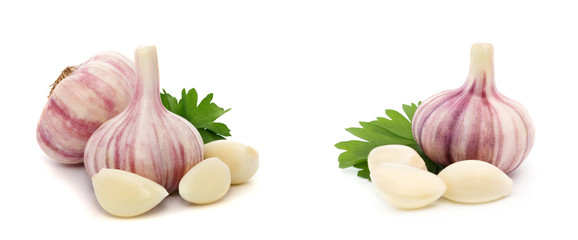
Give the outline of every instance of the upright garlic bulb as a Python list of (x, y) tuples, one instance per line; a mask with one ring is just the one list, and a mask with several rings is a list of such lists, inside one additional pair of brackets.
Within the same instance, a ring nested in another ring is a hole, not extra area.
[(54, 84), (37, 126), (37, 141), (41, 149), (51, 158), (61, 163), (70, 164), (82, 163), (85, 145), (92, 133), (103, 123), (118, 114), (127, 107), (133, 95), (136, 79), (133, 62), (119, 53), (109, 51), (97, 54), (85, 62), (77, 66), (67, 67)]
[(469, 74), (465, 84), (458, 89), (441, 92), (429, 98), (420, 105), (413, 118), (412, 129), (415, 139), (429, 158), (440, 165), (445, 166), (457, 161), (472, 159), (480, 160), (491, 163), (506, 173), (510, 172), (517, 168), (530, 152), (534, 141), (534, 127), (529, 115), (525, 108), (519, 103), (500, 94), (496, 88), (494, 80), (494, 69), (493, 46), (489, 44), (474, 44), (471, 49), (471, 58)]
[(137, 75), (137, 85), (134, 97), (127, 108), (117, 116), (106, 122), (99, 128), (94, 133), (87, 143), (85, 151), (85, 168), (91, 177), (103, 168), (119, 169), (135, 173), (152, 180), (166, 188), (169, 193), (177, 189), (180, 181), (187, 171), (203, 159), (203, 142), (199, 133), (191, 123), (165, 109), (161, 102), (159, 92), (159, 76), (156, 46), (138, 47), (135, 52), (135, 60)]

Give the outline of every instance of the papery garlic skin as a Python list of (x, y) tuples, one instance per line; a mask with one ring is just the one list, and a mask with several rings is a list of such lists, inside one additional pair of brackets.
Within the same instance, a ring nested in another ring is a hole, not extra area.
[(125, 109), (132, 98), (136, 82), (136, 74), (134, 70), (134, 64), (131, 60), (116, 52), (109, 51), (97, 54), (85, 62), (71, 69), (75, 70), (59, 82), (50, 95), (41, 115), (36, 132), (37, 141), (41, 149), (51, 158), (59, 162), (67, 164), (77, 164), (83, 162), (83, 156), (86, 143), (95, 130), (106, 121), (115, 116)]
[(104, 168), (91, 178), (97, 200), (103, 209), (113, 215), (121, 217), (131, 217), (143, 214), (158, 205), (169, 194), (163, 187), (151, 180), (130, 172), (114, 169), (110, 169)]
[(483, 203), (499, 199), (507, 196), (511, 194), (513, 185), (512, 179), (499, 169), (493, 165), (483, 161), (475, 160), (464, 160), (452, 164), (442, 170), (438, 175), (445, 182), (447, 189), (443, 196), (448, 199), (453, 201), (465, 203)]
[(197, 129), (188, 121), (166, 110), (160, 101), (158, 62), (157, 58), (156, 47), (139, 47), (135, 52), (135, 61), (138, 81), (134, 97), (127, 108), (117, 116), (106, 122), (91, 136), (86, 146), (84, 163), (87, 171), (91, 176), (103, 168), (119, 169), (132, 172), (152, 180), (166, 188), (169, 193), (176, 191), (180, 181), (187, 171), (203, 159), (203, 141)]
[(528, 155), (533, 145), (535, 133), (532, 121), (527, 111), (521, 104), (502, 95), (498, 91), (494, 82), (494, 69), (493, 48), (492, 44), (474, 44), (471, 49), (471, 59), (469, 75), (463, 86), (457, 89), (439, 93), (424, 101), (418, 108), (414, 116), (412, 124), (412, 131), (415, 139), (427, 156), (433, 161), (443, 166), (447, 166), (454, 162), (470, 159), (477, 159), (488, 162), (496, 166), (507, 174), (517, 168)]

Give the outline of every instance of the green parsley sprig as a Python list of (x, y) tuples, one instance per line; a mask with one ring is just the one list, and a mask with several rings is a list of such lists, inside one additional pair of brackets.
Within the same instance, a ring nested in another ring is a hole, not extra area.
[(391, 145), (395, 144), (408, 146), (417, 151), (424, 161), (428, 170), (436, 175), (443, 168), (429, 159), (414, 139), (411, 125), (414, 114), (421, 102), (417, 104), (403, 105), (402, 108), (407, 117), (394, 110), (388, 109), (384, 111), (389, 118), (379, 117), (375, 120), (368, 122), (359, 122), (362, 127), (355, 127), (347, 128), (346, 131), (366, 141), (356, 140), (345, 141), (335, 144), (336, 148), (346, 150), (338, 156), (339, 168), (346, 168), (353, 167), (359, 169), (357, 176), (371, 180), (367, 159), (369, 153), (373, 148), (384, 145)]
[(169, 94), (163, 89), (163, 93), (160, 93), (161, 101), (165, 108), (174, 113), (184, 118), (193, 124), (199, 132), (205, 144), (216, 140), (223, 139), (228, 136), (231, 136), (229, 128), (224, 123), (215, 122), (217, 118), (232, 109), (226, 109), (226, 110), (211, 102), (213, 97), (212, 93), (209, 94), (197, 104), (199, 95), (193, 87), (188, 92), (184, 89), (182, 90), (181, 99), (177, 101), (177, 99)]

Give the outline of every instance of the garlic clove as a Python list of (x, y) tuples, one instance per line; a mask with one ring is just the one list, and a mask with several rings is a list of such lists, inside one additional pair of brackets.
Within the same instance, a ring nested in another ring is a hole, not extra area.
[(136, 82), (136, 75), (133, 61), (116, 52), (106, 51), (95, 55), (85, 62), (77, 66), (67, 67), (54, 84), (37, 125), (36, 135), (39, 146), (49, 157), (61, 163), (70, 164), (82, 163), (85, 146), (92, 133), (106, 121), (117, 115), (127, 107), (133, 95)]
[(206, 204), (214, 202), (222, 198), (229, 190), (231, 183), (231, 176), (228, 166), (218, 158), (212, 157), (202, 161), (188, 171), (181, 180), (179, 186), (179, 193), (182, 198), (189, 202), (197, 204)]
[(423, 170), (427, 170), (425, 163), (416, 151), (410, 147), (402, 145), (383, 145), (375, 148), (371, 150), (368, 156), (368, 164), (370, 172), (374, 170), (377, 164), (384, 163), (401, 163), (410, 166), (418, 168)]
[(96, 197), (100, 205), (108, 212), (113, 215), (121, 217), (131, 217), (143, 214), (158, 205), (169, 193), (160, 185), (148, 179), (133, 173), (116, 169), (112, 169), (104, 168), (91, 178)]
[(218, 158), (228, 165), (231, 175), (231, 184), (241, 184), (247, 181), (257, 172), (259, 165), (259, 158), (258, 153), (254, 148), (245, 145), (241, 143), (229, 140), (217, 140), (204, 145), (204, 154), (206, 158), (216, 157)]
[(442, 170), (438, 175), (445, 182), (447, 189), (443, 196), (448, 199), (456, 202), (469, 203), (481, 203), (496, 200), (507, 196), (511, 194), (513, 185), (513, 181), (505, 173), (495, 166), (487, 162), (476, 160), (464, 160), (452, 164)]
[(163, 186), (170, 193), (176, 191), (180, 181), (187, 171), (203, 159), (203, 141), (197, 129), (187, 120), (168, 111), (162, 104), (160, 98), (159, 84), (160, 84), (157, 53), (155, 46), (146, 46), (135, 49), (135, 62), (137, 74), (137, 83), (133, 99), (125, 110), (99, 127), (92, 135), (86, 144), (84, 165), (89, 175), (93, 175), (103, 168), (119, 169), (132, 172), (152, 180)]
[(418, 108), (414, 115), (412, 123), (412, 130), (415, 140), (430, 159), (440, 165), (447, 166), (458, 161), (470, 159), (476, 159), (488, 162), (496, 166), (506, 173), (510, 172), (516, 169), (528, 155), (533, 145), (535, 134), (533, 123), (526, 109), (519, 103), (500, 94), (495, 86), (494, 71), (494, 52), (492, 44), (474, 44), (471, 49), (470, 70), (467, 79), (463, 85), (458, 89), (441, 92), (427, 99)]
[(414, 209), (424, 207), (439, 199), (446, 190), (446, 186), (442, 179), (435, 175), (427, 171), (399, 163), (381, 163), (376, 166), (374, 170), (370, 174), (374, 187), (377, 191), (378, 195), (396, 207), (403, 209)]

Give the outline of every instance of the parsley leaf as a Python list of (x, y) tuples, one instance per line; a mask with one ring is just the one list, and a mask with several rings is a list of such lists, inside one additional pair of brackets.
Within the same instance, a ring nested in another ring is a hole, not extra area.
[(359, 169), (357, 176), (370, 180), (369, 171), (367, 160), (369, 153), (373, 148), (384, 145), (390, 145), (395, 144), (408, 146), (417, 151), (424, 161), (428, 170), (436, 175), (443, 168), (429, 159), (424, 153), (413, 137), (411, 126), (414, 114), (421, 102), (417, 104), (403, 105), (402, 108), (407, 117), (396, 111), (389, 109), (385, 110), (385, 114), (389, 118), (379, 117), (375, 120), (368, 122), (360, 122), (361, 128), (357, 127), (347, 128), (346, 131), (365, 141), (357, 140), (344, 141), (335, 144), (335, 147), (345, 151), (339, 155), (338, 159), (340, 168), (344, 168), (353, 167)]
[(193, 87), (188, 92), (184, 89), (182, 90), (181, 99), (177, 101), (177, 99), (169, 94), (163, 89), (163, 93), (160, 93), (161, 101), (165, 108), (174, 113), (184, 118), (193, 124), (200, 133), (205, 144), (216, 140), (223, 139), (227, 136), (231, 136), (229, 128), (224, 123), (215, 122), (217, 118), (218, 118), (231, 109), (224, 109), (211, 102), (214, 94), (209, 94), (197, 104), (199, 95)]

